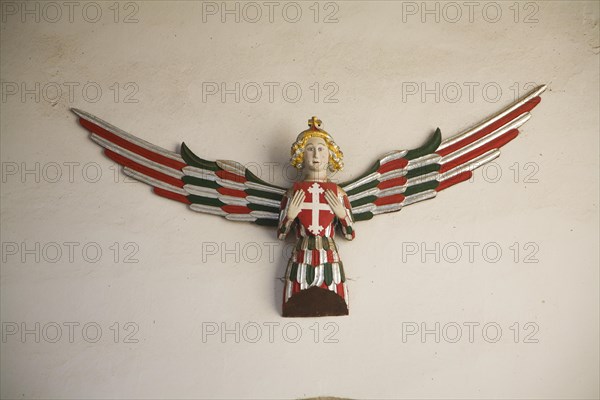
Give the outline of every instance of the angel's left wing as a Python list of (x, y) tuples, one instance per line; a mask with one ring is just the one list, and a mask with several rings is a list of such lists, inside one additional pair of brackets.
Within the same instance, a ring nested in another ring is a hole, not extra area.
[(500, 155), (500, 148), (515, 138), (519, 133), (518, 128), (530, 119), (530, 112), (541, 100), (539, 96), (547, 88), (543, 85), (538, 87), (508, 107), (468, 130), (442, 141), (439, 128), (424, 146), (409, 151), (403, 150), (394, 151), (384, 156), (369, 170), (358, 178), (340, 185), (349, 196), (355, 221), (367, 220), (378, 214), (397, 211), (408, 205), (436, 197), (437, 193), (460, 182), (470, 179), (473, 170), (491, 161)]
[(253, 222), (260, 225), (277, 226), (279, 217), (279, 207), (286, 189), (263, 181), (238, 162), (221, 160), (210, 161), (199, 158), (183, 142), (179, 153), (173, 152), (152, 144), (126, 132), (82, 110), (71, 109), (79, 118), (80, 124), (91, 133), (91, 139), (103, 148), (106, 156), (124, 167), (123, 172), (127, 175), (151, 186), (155, 194), (187, 204), (194, 211), (222, 216), (230, 220)]

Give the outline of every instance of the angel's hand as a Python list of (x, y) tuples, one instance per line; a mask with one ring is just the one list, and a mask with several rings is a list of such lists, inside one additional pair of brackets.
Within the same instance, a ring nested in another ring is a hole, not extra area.
[(331, 189), (326, 190), (324, 195), (326, 200), (334, 213), (339, 219), (344, 219), (346, 216), (346, 211), (344, 206), (340, 200), (337, 196)]
[(305, 192), (302, 190), (297, 190), (294, 194), (289, 205), (287, 213), (287, 217), (290, 219), (295, 219), (301, 211), (301, 206), (305, 199)]

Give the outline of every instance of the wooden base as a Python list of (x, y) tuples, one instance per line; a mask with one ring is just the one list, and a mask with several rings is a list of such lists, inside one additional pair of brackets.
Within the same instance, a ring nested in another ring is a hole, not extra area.
[(332, 291), (317, 287), (311, 287), (293, 295), (288, 301), (283, 303), (282, 317), (310, 317), (337, 316), (348, 315), (349, 311), (344, 299)]

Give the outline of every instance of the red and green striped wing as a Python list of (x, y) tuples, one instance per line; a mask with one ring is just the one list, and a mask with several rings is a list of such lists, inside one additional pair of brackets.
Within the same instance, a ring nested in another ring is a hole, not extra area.
[(541, 100), (540, 95), (547, 88), (543, 85), (533, 90), (525, 96), (493, 116), (465, 131), (442, 141), (439, 128), (425, 145), (417, 149), (393, 151), (383, 157), (368, 171), (357, 179), (340, 184), (349, 197), (355, 220), (367, 220), (378, 214), (397, 211), (408, 205), (436, 197), (437, 193), (458, 183), (468, 180), (472, 175), (473, 170), (491, 161), (500, 155), (500, 148), (518, 136), (520, 127), (530, 119), (530, 112)]
[(124, 131), (84, 111), (71, 109), (79, 118), (80, 124), (91, 133), (91, 139), (103, 148), (105, 155), (122, 166), (125, 174), (151, 186), (155, 194), (186, 204), (195, 211), (222, 216), (230, 220), (253, 222), (260, 225), (277, 226), (280, 204), (286, 189), (264, 182), (241, 164), (234, 161), (210, 161), (199, 158), (182, 142), (180, 153), (169, 151), (139, 138)]

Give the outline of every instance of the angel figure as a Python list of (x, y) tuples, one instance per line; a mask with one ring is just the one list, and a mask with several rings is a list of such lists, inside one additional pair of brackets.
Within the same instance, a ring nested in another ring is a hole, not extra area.
[(473, 170), (499, 157), (500, 148), (518, 136), (520, 127), (530, 118), (530, 112), (540, 101), (540, 96), (546, 88), (544, 84), (534, 89), (522, 98), (477, 125), (442, 141), (439, 128), (423, 146), (412, 150), (395, 150), (384, 155), (369, 169), (357, 178), (339, 185), (328, 180), (326, 172), (340, 170), (343, 166), (343, 154), (330, 135), (321, 128), (321, 122), (315, 116), (309, 120), (309, 128), (299, 134), (291, 149), (291, 164), (305, 173), (304, 179), (288, 189), (263, 181), (238, 162), (222, 160), (210, 161), (197, 157), (183, 142), (179, 152), (169, 151), (128, 133), (84, 111), (73, 109), (83, 127), (90, 131), (92, 140), (102, 147), (109, 158), (123, 166), (125, 174), (151, 186), (157, 195), (186, 204), (194, 211), (222, 216), (229, 220), (251, 222), (261, 225), (277, 227), (278, 238), (283, 239), (295, 228), (297, 241), (286, 269), (282, 311), (283, 317), (307, 317), (348, 315), (348, 291), (344, 270), (334, 238), (336, 226), (347, 240), (352, 240), (355, 234), (354, 225), (359, 221), (368, 220), (379, 214), (398, 211), (406, 206), (437, 197), (438, 192), (470, 179)]
[(297, 243), (293, 250), (286, 271), (282, 316), (288, 317), (348, 315), (348, 293), (343, 268), (334, 239), (336, 225), (340, 226), (343, 236), (350, 241), (355, 237), (350, 200), (345, 192), (338, 186), (327, 179), (328, 170), (334, 172), (343, 168), (343, 154), (330, 135), (320, 128), (321, 122), (315, 116), (309, 122), (309, 129), (299, 134), (291, 150), (291, 165), (307, 172), (303, 181), (294, 184), (293, 188), (289, 189), (282, 199), (278, 230), (279, 239), (284, 239), (295, 223), (296, 229)]

